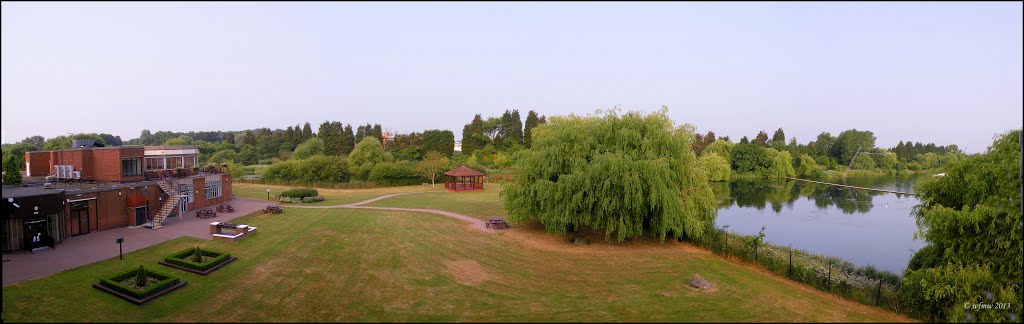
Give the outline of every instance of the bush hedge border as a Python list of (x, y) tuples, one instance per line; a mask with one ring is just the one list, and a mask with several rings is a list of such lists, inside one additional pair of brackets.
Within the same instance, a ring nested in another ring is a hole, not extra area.
[(232, 262), (237, 259), (226, 253), (200, 248), (201, 253), (206, 256), (213, 256), (213, 258), (203, 263), (196, 263), (186, 258), (195, 251), (195, 248), (188, 248), (179, 252), (166, 257), (163, 261), (158, 262), (159, 264), (199, 274), (205, 275), (215, 270), (228, 263)]
[(125, 299), (138, 305), (146, 302), (187, 284), (187, 282), (182, 281), (178, 278), (167, 275), (147, 269), (143, 270), (147, 273), (147, 277), (154, 277), (158, 279), (158, 282), (144, 289), (140, 290), (121, 284), (120, 281), (132, 276), (136, 275), (138, 270), (132, 269), (121, 273), (109, 278), (100, 278), (100, 284), (93, 284), (94, 288), (111, 293), (123, 299)]

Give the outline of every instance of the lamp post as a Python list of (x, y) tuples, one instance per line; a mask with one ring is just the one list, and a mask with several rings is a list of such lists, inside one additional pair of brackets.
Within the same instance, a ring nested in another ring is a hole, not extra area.
[(267, 200), (270, 201), (270, 189), (268, 189), (270, 188), (266, 189), (268, 199), (267, 197)]
[(123, 252), (122, 248), (123, 238), (119, 238), (115, 240), (118, 245), (119, 247), (119, 260), (123, 260)]

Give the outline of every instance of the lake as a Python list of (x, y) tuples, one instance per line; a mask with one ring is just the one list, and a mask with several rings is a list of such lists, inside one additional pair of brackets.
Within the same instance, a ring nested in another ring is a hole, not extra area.
[[(821, 255), (845, 259), (857, 265), (872, 265), (876, 268), (902, 274), (913, 252), (924, 246), (924, 241), (912, 238), (917, 229), (911, 209), (920, 202), (914, 196), (848, 188), (787, 180), (783, 181), (737, 181), (726, 183), (711, 183), (720, 204), (715, 225), (720, 228), (727, 226), (729, 231), (755, 236), (764, 225), (767, 241), (780, 246), (787, 246)], [(839, 179), (826, 179), (821, 181), (913, 193), (914, 178), (899, 178), (891, 176), (870, 176)]]

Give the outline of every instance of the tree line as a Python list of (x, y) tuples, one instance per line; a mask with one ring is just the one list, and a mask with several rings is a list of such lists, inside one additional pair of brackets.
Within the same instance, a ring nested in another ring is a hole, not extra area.
[(693, 149), (700, 157), (700, 165), (713, 181), (725, 181), (734, 176), (753, 176), (769, 178), (794, 177), (819, 177), (830, 171), (853, 171), (896, 172), (917, 171), (936, 168), (965, 157), (956, 145), (938, 146), (933, 143), (923, 144), (919, 143), (908, 144), (902, 141), (896, 146), (888, 149), (876, 147), (876, 138), (872, 131), (853, 129), (842, 131), (837, 137), (828, 132), (821, 132), (815, 139), (805, 144), (798, 144), (794, 136), (787, 143), (784, 129), (778, 128), (771, 137), (762, 129), (752, 140), (745, 136), (735, 143), (726, 136), (718, 138), (713, 131), (702, 134), (695, 134), (692, 144)]

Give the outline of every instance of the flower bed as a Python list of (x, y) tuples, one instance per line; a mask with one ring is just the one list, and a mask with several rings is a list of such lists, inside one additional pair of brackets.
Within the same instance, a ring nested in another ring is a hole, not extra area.
[(93, 284), (94, 288), (107, 292), (136, 304), (142, 304), (185, 285), (187, 282), (182, 281), (178, 278), (145, 269), (141, 266), (139, 268), (127, 271), (111, 277), (101, 278), (99, 284)]
[(202, 249), (198, 248), (189, 248), (169, 256), (159, 263), (166, 266), (203, 275), (208, 274), (237, 259), (229, 254), (210, 250)]

